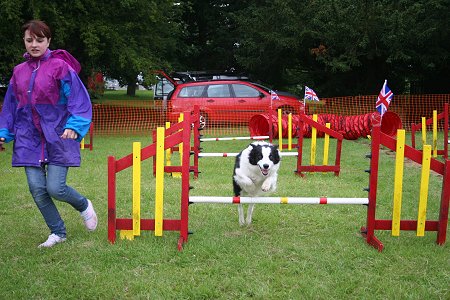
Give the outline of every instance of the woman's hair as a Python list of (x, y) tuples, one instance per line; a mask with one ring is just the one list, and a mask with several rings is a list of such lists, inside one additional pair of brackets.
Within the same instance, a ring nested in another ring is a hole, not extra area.
[(22, 30), (24, 34), (26, 30), (29, 30), (31, 35), (33, 35), (37, 37), (45, 37), (49, 39), (51, 38), (51, 31), (47, 24), (45, 22), (38, 20), (31, 20), (26, 23), (22, 26)]

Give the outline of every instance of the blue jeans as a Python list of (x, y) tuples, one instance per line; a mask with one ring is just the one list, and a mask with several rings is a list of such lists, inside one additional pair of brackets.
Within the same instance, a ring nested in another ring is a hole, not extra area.
[(29, 189), (34, 200), (52, 234), (55, 234), (61, 237), (66, 237), (66, 230), (65, 225), (52, 198), (61, 201), (69, 203), (73, 207), (80, 212), (84, 211), (88, 206), (87, 199), (72, 188), (66, 185), (66, 179), (69, 167), (50, 165), (39, 167), (25, 167), (25, 171), (27, 178)]

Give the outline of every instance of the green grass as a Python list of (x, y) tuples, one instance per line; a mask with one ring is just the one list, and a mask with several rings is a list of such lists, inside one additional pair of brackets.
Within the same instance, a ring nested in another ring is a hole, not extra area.
[[(119, 158), (131, 153), (133, 140), (148, 146), (151, 139), (147, 136), (95, 136), (94, 151), (84, 150), (82, 168), (71, 168), (68, 183), (93, 200), (100, 219), (98, 230), (93, 233), (86, 232), (78, 213), (66, 204), (57, 203), (68, 229), (68, 241), (51, 249), (37, 249), (37, 245), (46, 239), (48, 231), (29, 194), (23, 169), (10, 167), (11, 145), (7, 145), (7, 152), (0, 152), (1, 196), (0, 299), (7, 299), (450, 299), (450, 253), (448, 244), (441, 246), (435, 245), (436, 233), (427, 231), (424, 237), (416, 237), (414, 232), (401, 232), (401, 237), (392, 237), (388, 231), (377, 231), (376, 235), (386, 246), (381, 254), (365, 243), (358, 230), (365, 224), (366, 206), (256, 205), (253, 224), (247, 227), (239, 227), (236, 206), (215, 204), (196, 204), (190, 206), (189, 230), (193, 232), (182, 252), (177, 252), (178, 233), (165, 231), (163, 237), (154, 237), (152, 232), (144, 232), (133, 241), (119, 240), (112, 246), (107, 239), (107, 155)], [(329, 174), (308, 174), (303, 179), (294, 175), (295, 160), (292, 156), (283, 158), (276, 196), (290, 196), (367, 197), (363, 188), (368, 186), (368, 175), (363, 171), (369, 167), (369, 161), (364, 155), (370, 152), (368, 140), (361, 139), (357, 141), (344, 141), (341, 161), (342, 169), (339, 178)], [(234, 158), (200, 158), (200, 179), (191, 180), (191, 195), (211, 195), (230, 196), (232, 192), (231, 177)], [(392, 208), (394, 157), (390, 151), (383, 150), (381, 156), (378, 218), (389, 218)], [(405, 167), (403, 218), (417, 219), (418, 188), (420, 184), (420, 167), (408, 162)], [(142, 218), (153, 218), (155, 188), (150, 161), (142, 164)], [(166, 218), (179, 218), (180, 179), (165, 176), (164, 213)], [(131, 217), (131, 169), (118, 174), (117, 201), (119, 217)], [(436, 220), (442, 176), (431, 175), (428, 218)], [(246, 145), (247, 141), (202, 143), (205, 152), (237, 152)], [(310, 162), (306, 145), (304, 162)], [(320, 152), (316, 159), (317, 165), (322, 161)], [(173, 164), (177, 163), (178, 156), (174, 155)]]
[(105, 101), (109, 101), (134, 100), (146, 100), (153, 101), (153, 91), (144, 89), (136, 90), (135, 96), (131, 96), (127, 95), (127, 93), (126, 89), (124, 90), (105, 90), (104, 94), (100, 97), (96, 99), (91, 99), (95, 103), (101, 103)]

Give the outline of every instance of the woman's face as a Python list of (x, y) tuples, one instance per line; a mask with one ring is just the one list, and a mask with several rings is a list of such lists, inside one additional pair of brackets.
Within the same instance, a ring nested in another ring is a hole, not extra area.
[(46, 37), (38, 37), (34, 35), (31, 34), (29, 30), (26, 30), (25, 33), (24, 38), (24, 42), (26, 49), (26, 50), (31, 56), (36, 58), (40, 57), (45, 53), (48, 48), (51, 40)]

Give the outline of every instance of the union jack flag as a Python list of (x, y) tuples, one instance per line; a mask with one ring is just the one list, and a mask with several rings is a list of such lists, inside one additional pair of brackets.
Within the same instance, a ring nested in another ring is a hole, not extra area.
[(379, 112), (382, 117), (384, 114), (388, 109), (390, 103), (394, 95), (387, 85), (387, 81), (386, 79), (377, 99), (376, 106), (377, 111)]
[(275, 91), (271, 90), (270, 92), (271, 96), (271, 100), (280, 100), (279, 96), (277, 95)]
[(319, 99), (317, 95), (314, 90), (306, 86), (305, 87), (305, 94), (304, 99), (307, 100), (315, 101), (319, 101)]

